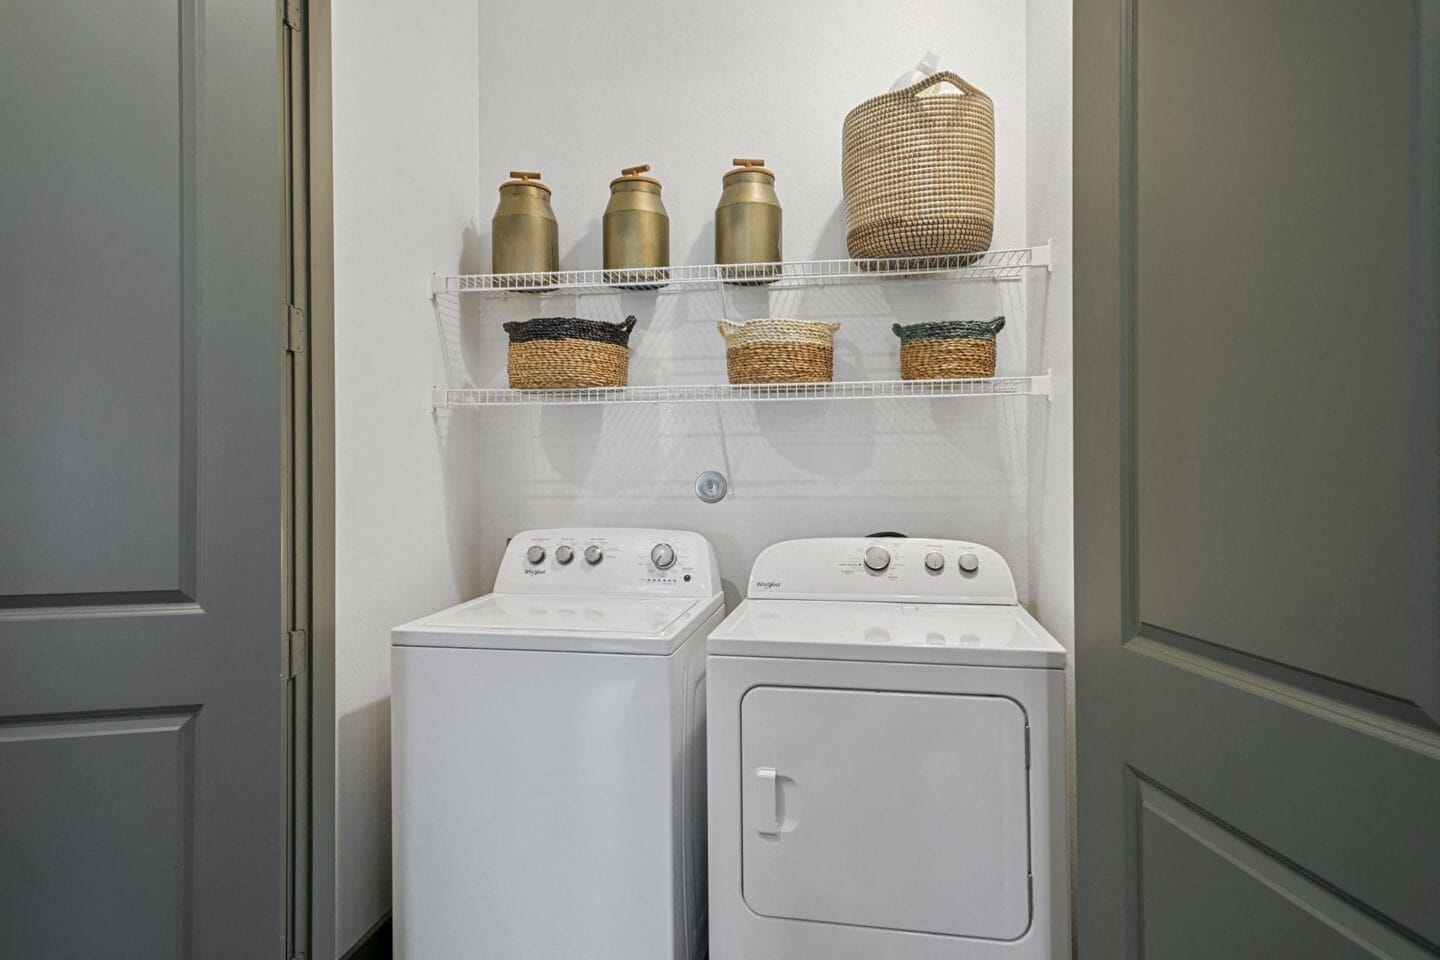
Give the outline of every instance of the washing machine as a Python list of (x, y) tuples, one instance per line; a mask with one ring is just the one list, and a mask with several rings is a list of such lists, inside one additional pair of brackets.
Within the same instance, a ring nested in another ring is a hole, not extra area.
[(712, 960), (1056, 960), (1070, 957), (1065, 776), (1065, 650), (1018, 602), (1011, 569), (997, 552), (974, 542), (898, 539), (802, 539), (773, 545), (756, 558), (744, 600), (708, 639), (710, 924)]
[(403, 960), (470, 957), (518, 960), (675, 958), (701, 960), (705, 943), (704, 638), (723, 618), (724, 607), (714, 550), (702, 536), (682, 530), (597, 529), (532, 530), (513, 537), (505, 552), (493, 593), (401, 626), (392, 632), (393, 920), (395, 955)]

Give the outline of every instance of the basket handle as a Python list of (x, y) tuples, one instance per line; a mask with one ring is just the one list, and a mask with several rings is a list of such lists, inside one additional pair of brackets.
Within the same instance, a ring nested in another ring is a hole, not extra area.
[(720, 319), (717, 323), (717, 329), (722, 336), (727, 342), (733, 338), (744, 324), (726, 319)]
[(984, 323), (992, 333), (997, 333), (1002, 330), (1005, 324), (1005, 316), (999, 315)]
[(918, 96), (926, 90), (943, 82), (948, 82), (962, 91), (964, 95), (977, 94), (984, 96), (983, 92), (969, 83), (957, 74), (950, 71), (940, 71), (926, 77), (900, 92), (913, 98)]
[(618, 325), (624, 331), (627, 336), (632, 332), (637, 322), (635, 315), (630, 315)]
[(508, 334), (512, 334), (530, 321), (509, 321), (502, 324), (502, 329)]

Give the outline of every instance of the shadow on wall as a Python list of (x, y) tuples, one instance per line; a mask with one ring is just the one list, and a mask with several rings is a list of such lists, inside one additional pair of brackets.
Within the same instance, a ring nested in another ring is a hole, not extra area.
[[(337, 794), (343, 798), (351, 798), (356, 807), (339, 809), (337, 820), (337, 850), (344, 852), (337, 868), (349, 876), (374, 880), (376, 888), (357, 892), (357, 896), (342, 904), (342, 910), (354, 911), (354, 916), (337, 916), (338, 932), (345, 950), (366, 934), (376, 917), (388, 912), (391, 901), (390, 879), (392, 870), (390, 809), (391, 799), (391, 701), (388, 696), (337, 717), (336, 745), (337, 767), (341, 781)], [(364, 778), (364, 783), (346, 784), (346, 778)], [(371, 809), (360, 808), (362, 804), (374, 805)]]

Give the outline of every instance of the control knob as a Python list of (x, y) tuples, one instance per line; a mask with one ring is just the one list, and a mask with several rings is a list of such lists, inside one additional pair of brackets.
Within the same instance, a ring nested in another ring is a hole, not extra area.
[(978, 557), (972, 552), (961, 553), (957, 563), (961, 571), (965, 573), (973, 573), (978, 570), (979, 562)]
[(537, 544), (529, 547), (526, 553), (527, 560), (533, 565), (538, 565), (545, 559), (546, 553), (544, 547)]
[(885, 548), (878, 546), (871, 546), (864, 552), (864, 564), (866, 568), (874, 572), (882, 572), (889, 567), (891, 560), (890, 554)]
[(942, 553), (938, 552), (930, 552), (925, 556), (924, 563), (926, 569), (933, 573), (939, 573), (944, 569), (945, 563), (945, 559)]
[(663, 570), (670, 568), (675, 562), (675, 553), (673, 547), (667, 543), (658, 543), (653, 547), (650, 555), (651, 561), (656, 568)]
[(603, 550), (598, 545), (588, 545), (584, 552), (584, 557), (588, 565), (598, 565), (604, 558)]
[(568, 545), (562, 545), (556, 548), (555, 554), (555, 558), (558, 563), (562, 565), (567, 565), (573, 560), (574, 554), (573, 548)]

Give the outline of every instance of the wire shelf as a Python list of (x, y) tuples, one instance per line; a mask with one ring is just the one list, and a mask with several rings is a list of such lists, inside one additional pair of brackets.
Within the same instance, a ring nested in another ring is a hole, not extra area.
[(433, 388), (432, 405), (436, 408), (507, 406), (730, 402), (754, 402), (812, 400), (912, 399), (956, 397), (1010, 397), (1051, 395), (1049, 373), (1037, 376), (915, 381), (892, 380), (744, 385), (723, 384), (634, 386), (584, 389), (522, 390), (499, 388)]
[(844, 282), (874, 282), (884, 280), (923, 278), (957, 280), (993, 280), (1018, 279), (1026, 269), (1050, 267), (1050, 245), (970, 255), (880, 259), (850, 259), (791, 261), (768, 264), (726, 265), (710, 264), (648, 269), (566, 271), (537, 273), (449, 275), (431, 274), (431, 296), (446, 294), (478, 294), (492, 296), (545, 293), (556, 294), (589, 294), (713, 287), (723, 284), (768, 286), (781, 288)]

